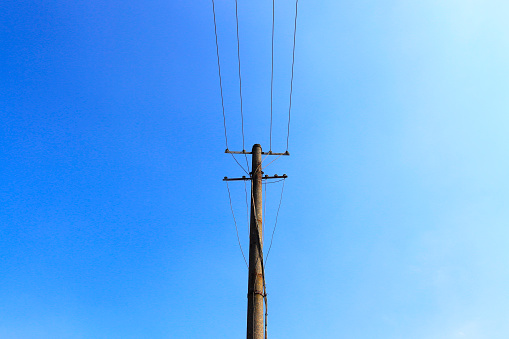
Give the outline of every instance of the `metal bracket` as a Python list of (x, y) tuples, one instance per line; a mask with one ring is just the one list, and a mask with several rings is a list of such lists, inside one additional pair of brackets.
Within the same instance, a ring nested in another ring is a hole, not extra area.
[[(270, 151), (268, 152), (261, 152), (262, 155), (277, 155), (284, 156), (282, 155), (288, 156), (291, 154), (287, 151), (283, 153), (279, 153)], [(248, 152), (244, 150), (240, 151), (242, 152), (236, 151), (230, 151), (228, 148), (227, 150), (226, 148), (225, 153), (236, 154), (252, 154), (252, 152)]]
[[(225, 176), (223, 180), (224, 181), (241, 181), (252, 180), (252, 178), (250, 177), (243, 176), (240, 178), (229, 178)], [(285, 179), (288, 177), (285, 173), (281, 176), (280, 176), (276, 174), (275, 175), (271, 177), (267, 175), (263, 176), (262, 175), (262, 180), (265, 179)]]

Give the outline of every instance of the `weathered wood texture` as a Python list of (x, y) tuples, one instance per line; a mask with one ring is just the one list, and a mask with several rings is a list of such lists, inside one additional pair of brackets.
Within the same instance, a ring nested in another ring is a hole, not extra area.
[(255, 144), (252, 149), (252, 162), (251, 209), (250, 232), (249, 263), (248, 292), (247, 332), (247, 339), (264, 339), (263, 308), (264, 300), (263, 296), (264, 292), (263, 274), (262, 270), (263, 250), (262, 217), (262, 150), (260, 144)]

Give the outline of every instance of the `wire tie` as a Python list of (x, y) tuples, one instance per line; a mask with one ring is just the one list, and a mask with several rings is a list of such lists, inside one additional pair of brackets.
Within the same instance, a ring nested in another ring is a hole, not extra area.
[(247, 294), (248, 299), (250, 295), (250, 293), (261, 295), (264, 299), (267, 295), (267, 294), (260, 291), (253, 291)]

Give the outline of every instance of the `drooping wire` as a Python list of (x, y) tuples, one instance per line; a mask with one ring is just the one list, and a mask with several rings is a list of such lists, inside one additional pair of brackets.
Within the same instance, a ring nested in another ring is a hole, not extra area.
[(250, 229), (249, 212), (248, 197), (247, 188), (247, 184), (245, 180), (244, 182), (245, 190), (245, 195), (246, 209), (247, 223), (248, 233), (250, 236)]
[(214, 23), (214, 27), (216, 46), (217, 62), (218, 66), (219, 80), (220, 86), (221, 100), (223, 117), (224, 129), (225, 137), (226, 149), (228, 149), (228, 143), (227, 134), (226, 123), (225, 112), (224, 101), (222, 84), (222, 80), (220, 62), (219, 52), (218, 41), (217, 28), (216, 19), (215, 8), (215, 4), (214, 0), (212, 0), (212, 4)]
[(271, 67), (271, 98), (270, 107), (271, 111), (270, 124), (270, 132), (269, 151), (273, 150), (271, 149), (272, 134), (273, 112), (273, 85), (274, 63), (274, 40), (275, 8), (275, 0), (273, 0), (272, 9), (272, 46)]
[(287, 178), (285, 178), (278, 180), (269, 182), (265, 182), (265, 184), (274, 184), (285, 180)]
[(265, 195), (263, 201), (263, 217), (262, 221), (263, 233), (264, 233), (266, 223), (265, 220), (266, 213), (267, 197), (267, 180), (265, 180), (264, 185), (264, 190)]
[(295, 19), (294, 31), (293, 48), (292, 60), (291, 81), (290, 96), (289, 105), (288, 124), (287, 145), (286, 150), (288, 151), (290, 127), (291, 110), (292, 104), (293, 83), (294, 73), (295, 52), (296, 38), (297, 21), (298, 7), (298, 0), (296, 0)]
[[(263, 209), (262, 228), (262, 235), (265, 231), (265, 229), (266, 221), (265, 223), (266, 215), (267, 193), (267, 188), (266, 183), (268, 182), (265, 180), (264, 190), (265, 192), (265, 196), (263, 200)], [(265, 308), (265, 318), (264, 323), (265, 335), (265, 339), (267, 339), (267, 319), (268, 315), (267, 300), (266, 295), (264, 296)]]
[(234, 221), (236, 232), (238, 242), (239, 246), (241, 252), (247, 268), (249, 268), (247, 261), (242, 248), (239, 236), (238, 229), (235, 216), (234, 213), (232, 204), (231, 195), (229, 188), (228, 182), (226, 181), (227, 188), (228, 192), (230, 205), (232, 214)]
[(272, 245), (275, 232), (277, 225), (278, 217), (282, 201), (285, 183), (285, 179), (283, 179), (283, 181), (281, 193), (280, 200), (276, 215), (274, 228), (272, 234), (270, 243), (269, 248), (266, 255), (265, 260), (265, 265), (267, 262), (268, 258)]

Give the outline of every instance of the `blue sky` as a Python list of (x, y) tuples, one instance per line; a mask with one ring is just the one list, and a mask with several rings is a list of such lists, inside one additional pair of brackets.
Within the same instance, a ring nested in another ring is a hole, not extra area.
[[(211, 1), (7, 1), (0, 12), (0, 161), (0, 337), (8, 339), (89, 338), (237, 338), (245, 336), (247, 273), (238, 245), (223, 178), (244, 174), (225, 152)], [(300, 1), (289, 158), (280, 158), (265, 171), (289, 175), (266, 274), (269, 297), (269, 334), (270, 338), (505, 339), (509, 336), (508, 250), (509, 152), (509, 44), (508, 3), (494, 0), (396, 1)], [(259, 142), (266, 151), (269, 141), (271, 1), (239, 2), (246, 149)], [(276, 1), (276, 16), (273, 151), (285, 150), (290, 75), (294, 1)], [(234, 0), (215, 0), (230, 150), (241, 148)], [(230, 184), (242, 245), (247, 246), (244, 185)], [(272, 231), (281, 183), (267, 186), (266, 235)]]

